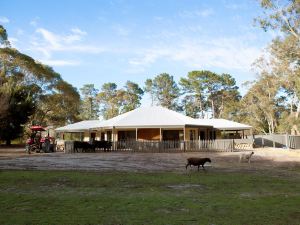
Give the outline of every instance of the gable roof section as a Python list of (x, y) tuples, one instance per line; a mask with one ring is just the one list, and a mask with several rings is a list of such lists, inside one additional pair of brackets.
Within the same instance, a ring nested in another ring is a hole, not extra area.
[(214, 127), (215, 129), (224, 130), (248, 130), (252, 128), (253, 127), (245, 124), (244, 124), (228, 120), (224, 119), (198, 119), (201, 123), (210, 125)]
[[(100, 127), (107, 128), (113, 128), (111, 127), (120, 128), (134, 128), (138, 127), (145, 128), (174, 127), (182, 127), (187, 125), (196, 126), (210, 126), (212, 125), (201, 124), (201, 121), (199, 121), (190, 117), (182, 115), (183, 114), (158, 106), (154, 106), (152, 107), (142, 107), (120, 115), (108, 120), (104, 121), (100, 125)], [(91, 128), (99, 128), (97, 125)]]
[(83, 121), (71, 124), (55, 129), (55, 131), (64, 132), (64, 131), (69, 132), (83, 132), (88, 130), (92, 127), (96, 125), (96, 126), (100, 126), (101, 122), (100, 120), (85, 120)]

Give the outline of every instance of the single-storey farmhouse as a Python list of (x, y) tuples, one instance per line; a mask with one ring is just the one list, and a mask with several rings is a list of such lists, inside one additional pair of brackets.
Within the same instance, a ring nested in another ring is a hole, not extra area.
[(222, 119), (194, 119), (177, 112), (158, 106), (153, 106), (151, 107), (142, 107), (120, 115), (106, 121), (94, 120), (90, 120), (72, 124), (56, 129), (56, 132), (64, 139), (75, 139), (83, 141), (87, 141), (91, 139), (97, 140), (120, 141), (183, 141), (206, 140), (224, 138), (221, 134), (222, 132), (227, 131), (234, 132), (234, 138), (243, 138), (245, 130), (251, 130), (251, 126), (246, 125)]
[(214, 126), (203, 124), (199, 121), (176, 112), (159, 106), (155, 106), (153, 107), (142, 107), (115, 117), (106, 121), (103, 121), (100, 125), (96, 125), (90, 128), (95, 129), (105, 133), (107, 140), (118, 141), (126, 140), (145, 141), (166, 141), (177, 140), (181, 141), (192, 140), (197, 140), (201, 132), (203, 138), (209, 139)]

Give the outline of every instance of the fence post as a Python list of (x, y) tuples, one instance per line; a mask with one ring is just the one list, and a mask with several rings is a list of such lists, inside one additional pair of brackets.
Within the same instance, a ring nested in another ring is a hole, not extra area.
[(114, 141), (114, 150), (117, 150), (117, 141)]
[(272, 134), (273, 147), (274, 149), (276, 147), (274, 139), (274, 137), (275, 139), (274, 134)]
[(289, 149), (289, 136), (287, 132), (286, 135), (286, 148)]
[(235, 149), (234, 143), (234, 139), (232, 139), (232, 147), (231, 151), (234, 151)]

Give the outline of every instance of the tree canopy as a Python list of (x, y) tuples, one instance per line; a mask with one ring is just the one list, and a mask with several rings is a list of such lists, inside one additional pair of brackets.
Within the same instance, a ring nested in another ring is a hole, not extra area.
[(166, 73), (162, 73), (162, 74), (157, 75), (153, 80), (149, 79), (146, 80), (144, 90), (150, 94), (153, 102), (157, 104), (170, 109), (177, 110), (179, 106), (178, 105), (178, 98), (180, 95), (180, 90), (177, 84), (172, 76)]
[(0, 95), (2, 96), (0, 105), (5, 106), (0, 110), (1, 126), (0, 140), (6, 140), (8, 144), (10, 140), (17, 137), (22, 134), (22, 128), (27, 122), (43, 125), (63, 125), (68, 122), (76, 121), (79, 104), (79, 95), (76, 88), (64, 81), (59, 74), (55, 72), (52, 68), (41, 63), (11, 47), (7, 38), (7, 33), (3, 26), (0, 26), (0, 42), (1, 46), (0, 51)]
[(87, 84), (80, 88), (80, 89), (82, 97), (80, 111), (80, 118), (84, 120), (88, 120), (97, 119), (99, 118), (99, 103), (97, 99), (98, 92), (99, 92), (94, 86), (94, 84)]
[[(274, 38), (267, 49), (267, 55), (260, 58), (256, 64), (260, 71), (259, 74), (261, 78), (265, 77), (265, 74), (268, 74), (269, 80), (276, 80), (277, 92), (273, 94), (273, 102), (277, 101), (279, 95), (281, 100), (283, 109), (281, 110), (276, 109), (278, 120), (279, 121), (273, 125), (276, 127), (269, 132), (279, 131), (280, 132), (290, 132), (296, 134), (300, 134), (298, 126), (299, 122), (298, 121), (300, 110), (300, 34), (300, 1), (298, 0), (279, 1), (271, 0), (261, 0), (260, 2), (264, 12), (262, 16), (255, 19), (264, 30), (272, 30), (278, 33), (277, 37)], [(270, 91), (274, 92), (274, 86), (270, 87)], [(264, 79), (261, 79), (256, 82), (259, 82)]]
[(127, 81), (124, 89), (119, 89), (115, 83), (107, 83), (103, 84), (101, 90), (98, 95), (98, 100), (100, 103), (100, 112), (104, 119), (109, 119), (120, 114), (133, 110), (137, 108), (141, 105), (140, 101), (144, 92), (139, 86), (138, 84), (130, 81)]
[(235, 79), (231, 75), (227, 74), (223, 74), (219, 75), (210, 71), (193, 71), (188, 73), (187, 78), (180, 78), (180, 84), (182, 88), (185, 95), (183, 101), (183, 108), (186, 114), (192, 117), (197, 118), (204, 118), (206, 112), (210, 111), (213, 118), (228, 117), (225, 112), (229, 115), (228, 109), (233, 103), (239, 101), (240, 96), (236, 84)]

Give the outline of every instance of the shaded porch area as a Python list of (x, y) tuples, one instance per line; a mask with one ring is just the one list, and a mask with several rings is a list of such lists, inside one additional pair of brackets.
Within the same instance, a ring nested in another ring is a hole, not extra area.
[(215, 139), (214, 131), (212, 127), (204, 127), (186, 126), (184, 127), (177, 127), (171, 128), (167, 127), (153, 128), (120, 128), (104, 129), (98, 132), (104, 133), (105, 140), (113, 141), (133, 141), (131, 140), (140, 141), (183, 141), (206, 140)]
[(187, 149), (192, 149), (199, 148), (199, 141), (212, 139), (213, 127), (204, 127), (186, 126), (184, 127), (174, 127), (172, 128), (168, 127), (160, 128), (162, 127), (146, 128), (119, 128), (105, 129), (100, 132), (105, 133), (106, 140), (112, 142), (112, 150), (126, 150), (147, 151), (184, 151)]

